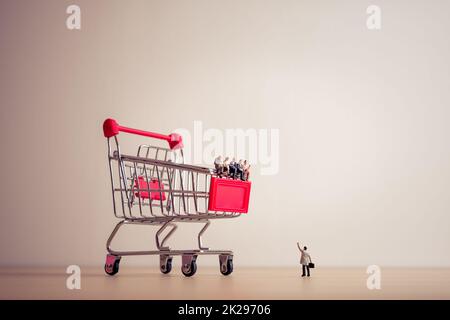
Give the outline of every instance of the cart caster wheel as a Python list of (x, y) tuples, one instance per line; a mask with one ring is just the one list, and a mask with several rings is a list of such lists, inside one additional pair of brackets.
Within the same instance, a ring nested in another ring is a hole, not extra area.
[(197, 271), (196, 256), (186, 257), (186, 259), (183, 255), (182, 261), (182, 265), (181, 270), (183, 274), (187, 277), (189, 277), (193, 276), (196, 272)]
[(232, 256), (221, 256), (219, 257), (220, 265), (220, 272), (224, 275), (226, 276), (231, 274), (233, 271), (233, 260)]
[(160, 256), (160, 270), (163, 274), (167, 274), (171, 272), (172, 268), (172, 257), (170, 256), (162, 256), (164, 255)]
[(122, 257), (108, 254), (106, 258), (106, 262), (104, 267), (105, 271), (107, 274), (112, 276), (119, 272), (119, 266), (121, 258)]

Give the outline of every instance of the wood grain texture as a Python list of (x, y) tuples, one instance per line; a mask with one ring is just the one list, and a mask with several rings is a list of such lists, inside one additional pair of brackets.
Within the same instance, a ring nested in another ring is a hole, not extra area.
[(365, 268), (321, 268), (313, 270), (312, 278), (300, 278), (300, 268), (236, 268), (234, 273), (229, 277), (222, 276), (217, 268), (199, 266), (197, 274), (191, 278), (185, 278), (181, 273), (178, 265), (174, 265), (174, 269), (170, 275), (162, 275), (156, 268), (135, 268), (124, 265), (116, 276), (111, 277), (104, 274), (102, 268), (82, 267), (81, 290), (67, 290), (66, 285), (67, 275), (64, 268), (0, 268), (0, 299), (180, 299), (353, 299), (450, 299), (450, 268), (382, 268), (381, 290), (368, 290), (366, 284), (367, 276)]

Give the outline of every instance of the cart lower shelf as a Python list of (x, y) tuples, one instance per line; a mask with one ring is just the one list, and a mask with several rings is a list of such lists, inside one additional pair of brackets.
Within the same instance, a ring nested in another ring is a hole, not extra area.
[[(218, 255), (219, 259), (220, 272), (224, 275), (230, 275), (233, 271), (233, 252), (230, 250), (212, 250), (202, 245), (202, 236), (210, 224), (210, 220), (198, 219), (194, 219), (190, 222), (204, 223), (205, 224), (198, 234), (198, 243), (199, 249), (173, 250), (163, 245), (175, 231), (177, 229), (176, 220), (133, 220), (126, 219), (121, 221), (116, 225), (107, 241), (106, 247), (108, 252), (104, 268), (106, 273), (111, 276), (118, 273), (121, 259), (124, 256), (155, 255), (159, 255), (160, 259), (160, 271), (164, 274), (170, 273), (172, 269), (173, 256), (181, 256), (181, 270), (184, 275), (188, 277), (193, 276), (197, 270), (197, 257), (200, 255)], [(111, 243), (120, 228), (127, 224), (141, 224), (155, 226), (160, 226), (155, 235), (157, 250), (137, 251), (120, 251), (111, 249)], [(160, 240), (160, 237), (165, 229), (171, 227), (170, 231)]]

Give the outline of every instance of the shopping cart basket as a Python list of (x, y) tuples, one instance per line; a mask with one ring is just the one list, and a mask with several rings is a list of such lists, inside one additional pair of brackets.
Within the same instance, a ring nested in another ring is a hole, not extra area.
[[(219, 255), (220, 272), (225, 276), (233, 272), (233, 252), (229, 250), (212, 250), (202, 245), (202, 236), (210, 225), (210, 220), (235, 218), (248, 211), (251, 182), (215, 177), (211, 168), (184, 164), (182, 136), (176, 134), (164, 135), (120, 126), (114, 119), (106, 119), (103, 124), (104, 135), (107, 139), (110, 176), (114, 214), (120, 219), (108, 239), (106, 246), (108, 252), (105, 265), (105, 272), (111, 276), (119, 271), (119, 264), (122, 256), (139, 255), (160, 255), (160, 271), (165, 274), (171, 272), (173, 256), (181, 256), (183, 274), (188, 277), (194, 275), (197, 269), (196, 259), (200, 255)], [(111, 249), (111, 243), (120, 228), (126, 224), (159, 226), (155, 234), (156, 250), (146, 251), (118, 251)], [(198, 249), (175, 250), (165, 245), (181, 222), (192, 222), (205, 224), (197, 235)], [(121, 153), (118, 138), (119, 132), (123, 132), (167, 141), (170, 148), (165, 148), (144, 144), (138, 146), (136, 155), (126, 155)]]

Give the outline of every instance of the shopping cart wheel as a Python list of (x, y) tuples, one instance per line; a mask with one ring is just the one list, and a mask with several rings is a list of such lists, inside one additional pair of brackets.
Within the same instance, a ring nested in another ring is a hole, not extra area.
[(108, 254), (106, 258), (105, 268), (104, 266), (104, 268), (106, 273), (111, 276), (116, 274), (119, 270), (119, 266), (121, 257), (119, 256), (112, 255)]
[(167, 274), (171, 272), (172, 268), (172, 256), (162, 255), (160, 257), (160, 270), (163, 274)]
[(182, 265), (181, 270), (183, 274), (187, 277), (191, 277), (192, 276), (196, 273), (197, 269), (196, 258), (198, 257), (194, 255), (183, 255), (182, 258)]
[(221, 255), (219, 256), (220, 268), (220, 272), (224, 275), (230, 275), (233, 271), (233, 256), (227, 255)]

